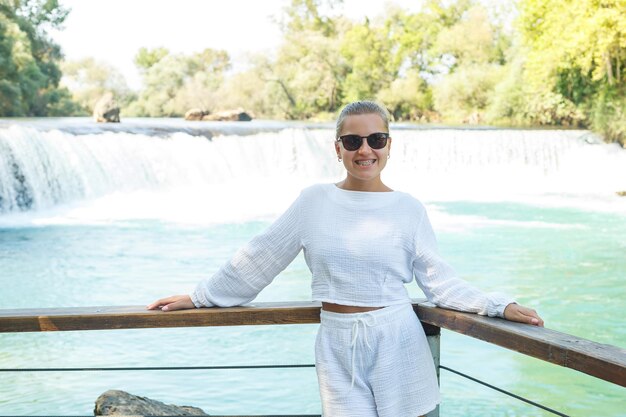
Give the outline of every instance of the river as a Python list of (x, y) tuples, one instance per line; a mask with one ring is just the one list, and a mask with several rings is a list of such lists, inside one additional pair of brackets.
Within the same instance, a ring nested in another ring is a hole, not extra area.
[[(344, 173), (333, 152), (333, 125), (263, 121), (244, 123), (190, 122), (162, 119), (129, 119), (118, 125), (97, 125), (86, 119), (0, 119), (0, 309), (145, 304), (166, 295), (190, 292), (200, 279), (211, 274), (251, 237), (265, 228), (308, 184), (339, 181)], [(383, 178), (390, 187), (409, 192), (425, 203), (438, 237), (441, 251), (463, 278), (484, 289), (507, 292), (542, 314), (547, 328), (626, 348), (624, 315), (626, 295), (626, 198), (615, 193), (626, 189), (626, 149), (602, 143), (588, 131), (429, 127), (398, 124), (391, 126), (392, 150)], [(89, 415), (96, 397), (108, 389), (120, 389), (169, 403), (195, 405), (212, 414), (276, 414), (321, 413), (315, 371), (308, 368), (270, 370), (35, 373), (1, 373), (0, 415)], [(0, 368), (236, 365), (312, 363), (316, 325), (273, 326), (0, 334)], [(623, 388), (448, 331), (442, 331), (441, 363), (573, 416), (626, 416)], [(552, 415), (441, 370), (442, 417)], [(310, 274), (301, 255), (258, 296), (257, 301), (310, 300)], [(423, 297), (415, 282), (408, 287), (412, 297)]]

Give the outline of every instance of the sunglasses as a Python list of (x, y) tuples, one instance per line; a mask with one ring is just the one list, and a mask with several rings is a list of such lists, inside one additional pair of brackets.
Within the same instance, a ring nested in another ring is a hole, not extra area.
[(337, 139), (337, 142), (342, 142), (344, 149), (348, 151), (355, 151), (359, 149), (363, 143), (363, 139), (367, 139), (368, 146), (373, 149), (381, 149), (385, 147), (390, 134), (382, 132), (377, 132), (364, 137), (354, 134), (345, 135), (341, 136)]

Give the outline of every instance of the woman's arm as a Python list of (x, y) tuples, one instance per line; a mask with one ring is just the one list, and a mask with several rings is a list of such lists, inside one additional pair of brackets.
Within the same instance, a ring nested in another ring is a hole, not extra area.
[(255, 237), (242, 248), (212, 276), (201, 281), (190, 295), (181, 295), (168, 297), (158, 300), (146, 307), (150, 309), (160, 308), (165, 311), (197, 307), (211, 307), (215, 306), (226, 307), (244, 304), (255, 298), (261, 290), (267, 286), (279, 273), (287, 267), (300, 251), (302, 247), (299, 228), (301, 196), (268, 229)]
[(415, 242), (416, 248), (416, 254), (413, 261), (413, 270), (417, 283), (430, 301), (441, 307), (495, 317), (500, 317), (510, 320), (543, 326), (543, 321), (534, 310), (518, 305), (511, 297), (498, 293), (486, 293), (457, 277), (452, 267), (443, 260), (438, 251), (436, 238), (425, 210), (416, 232)]

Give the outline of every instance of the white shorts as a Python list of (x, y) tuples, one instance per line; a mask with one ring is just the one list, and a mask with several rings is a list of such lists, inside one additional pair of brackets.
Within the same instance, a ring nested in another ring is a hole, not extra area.
[(363, 313), (346, 314), (321, 311), (321, 323), (315, 345), (316, 365), (322, 403), (323, 415), (329, 417), (417, 417), (433, 410), (440, 401), (439, 390), (435, 367), (424, 331), (410, 304), (403, 304)]

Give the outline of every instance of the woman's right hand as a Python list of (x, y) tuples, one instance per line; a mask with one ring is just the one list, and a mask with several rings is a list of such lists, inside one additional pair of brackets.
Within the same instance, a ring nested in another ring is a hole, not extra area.
[(160, 299), (147, 306), (148, 310), (160, 309), (163, 311), (170, 311), (186, 309), (191, 309), (196, 308), (192, 301), (189, 295), (176, 295)]

